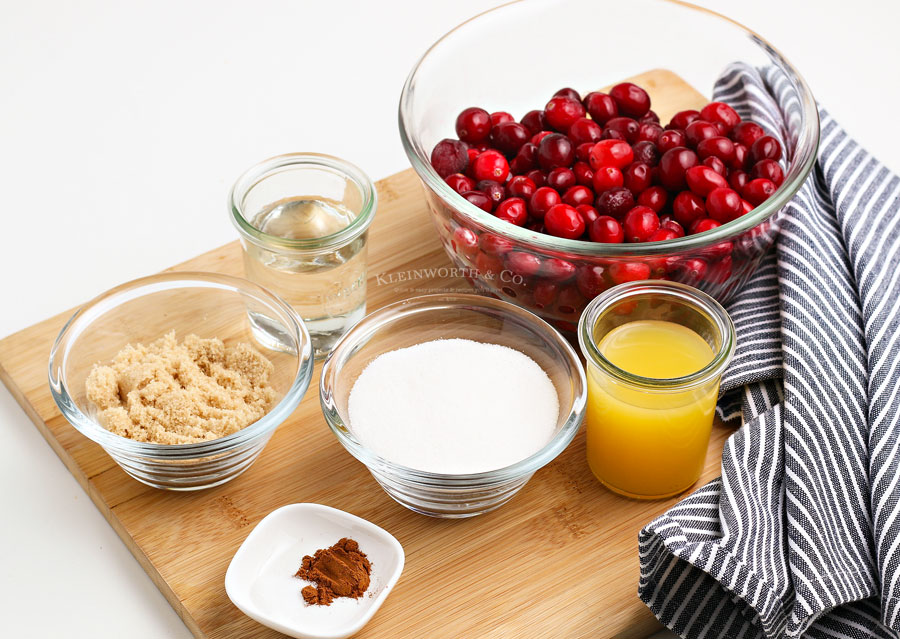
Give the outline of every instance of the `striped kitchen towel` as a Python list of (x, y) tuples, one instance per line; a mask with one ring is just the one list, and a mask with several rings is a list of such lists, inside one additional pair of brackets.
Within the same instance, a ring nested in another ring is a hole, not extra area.
[[(846, 135), (824, 110), (820, 110), (821, 136), (819, 155), (814, 172), (785, 210), (775, 249), (729, 307), (737, 328), (739, 351), (723, 381), (722, 412), (731, 412), (737, 392), (745, 425), (728, 440), (722, 456), (722, 475), (646, 526), (639, 535), (641, 572), (639, 595), (661, 622), (681, 636), (691, 638), (843, 638), (900, 637), (900, 267), (900, 181)], [(760, 72), (745, 65), (733, 65), (717, 84), (715, 96), (736, 106), (741, 115), (761, 123), (773, 134), (781, 137), (799, 105), (785, 99), (787, 80), (771, 69)]]

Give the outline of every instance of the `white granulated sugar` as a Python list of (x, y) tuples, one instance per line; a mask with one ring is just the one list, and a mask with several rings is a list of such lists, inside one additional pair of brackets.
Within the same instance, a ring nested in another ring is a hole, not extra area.
[(383, 458), (414, 469), (443, 474), (460, 474), (484, 472), (505, 467), (532, 455), (548, 443), (555, 432), (559, 411), (559, 400), (553, 383), (536, 362), (521, 352), (504, 346), (461, 339), (447, 339), (426, 342), (380, 355), (365, 368), (353, 386), (349, 399), (349, 425), (361, 443)]

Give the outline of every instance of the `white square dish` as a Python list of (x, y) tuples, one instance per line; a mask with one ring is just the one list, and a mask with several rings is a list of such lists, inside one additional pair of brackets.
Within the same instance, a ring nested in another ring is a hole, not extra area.
[[(262, 624), (296, 639), (343, 639), (360, 631), (382, 604), (400, 576), (405, 558), (402, 547), (394, 537), (381, 528), (357, 516), (321, 504), (301, 503), (282, 507), (267, 515), (251, 532), (235, 554), (225, 576), (226, 592), (235, 606), (247, 615)], [(294, 577), (305, 555), (313, 555), (317, 549), (330, 547), (343, 537), (355, 539), (372, 564), (370, 587), (360, 599), (336, 598), (330, 606), (307, 605), (301, 595), (301, 589), (310, 583)]]

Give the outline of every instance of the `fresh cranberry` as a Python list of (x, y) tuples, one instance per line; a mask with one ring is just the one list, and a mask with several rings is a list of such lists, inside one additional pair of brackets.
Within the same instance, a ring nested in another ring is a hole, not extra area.
[(564, 192), (562, 199), (563, 203), (569, 204), (570, 206), (575, 207), (586, 204), (590, 204), (595, 198), (592, 190), (584, 186), (580, 186), (576, 185), (569, 188)]
[(586, 110), (580, 101), (564, 96), (558, 96), (551, 99), (547, 104), (544, 110), (547, 121), (550, 126), (558, 131), (565, 132), (578, 119), (584, 117)]
[(538, 189), (546, 184), (546, 174), (538, 169), (534, 169), (525, 173), (524, 176), (531, 180), (535, 185)]
[(486, 110), (476, 107), (471, 107), (462, 111), (457, 118), (455, 127), (459, 139), (472, 144), (478, 143), (488, 138), (492, 126), (490, 114)]
[(696, 148), (700, 142), (706, 139), (719, 136), (719, 131), (712, 123), (702, 120), (696, 120), (685, 128), (685, 135), (689, 146)]
[(545, 115), (543, 110), (532, 110), (525, 114), (520, 121), (529, 131), (531, 135), (537, 134), (541, 131), (545, 130), (548, 126)]
[(502, 201), (496, 208), (495, 216), (517, 226), (524, 226), (528, 217), (527, 207), (524, 199), (517, 197), (512, 197)]
[(749, 202), (746, 200), (742, 198), (741, 202), (742, 208), (742, 214), (744, 214), (748, 213), (753, 210), (754, 206)]
[(593, 183), (593, 177), (594, 173), (587, 162), (579, 161), (573, 165), (573, 171), (575, 175), (577, 184), (588, 187), (592, 187)]
[(486, 180), (492, 180), (503, 183), (509, 174), (509, 165), (506, 159), (499, 151), (493, 150), (488, 150), (478, 155), (473, 164), (472, 169), (473, 176), (477, 181)]
[(666, 205), (668, 198), (668, 193), (665, 188), (658, 186), (651, 186), (640, 193), (637, 199), (637, 204), (648, 207), (659, 213)]
[(730, 161), (734, 154), (734, 143), (726, 137), (722, 136), (715, 136), (703, 140), (698, 143), (696, 150), (698, 156), (702, 159), (709, 157), (716, 157), (726, 163)]
[(660, 157), (660, 153), (657, 147), (653, 142), (647, 141), (640, 141), (633, 145), (634, 162), (642, 162), (652, 167), (657, 165)]
[(482, 191), (491, 198), (495, 206), (506, 198), (506, 190), (502, 185), (495, 181), (491, 180), (482, 180), (476, 184), (476, 190)]
[(724, 224), (738, 217), (742, 214), (741, 205), (741, 198), (739, 194), (730, 188), (724, 187), (714, 188), (708, 195), (705, 204), (709, 217)]
[(639, 122), (644, 123), (650, 122), (660, 124), (660, 119), (657, 113), (651, 109), (647, 111), (644, 115), (639, 118)]
[(608, 272), (611, 280), (616, 284), (620, 284), (633, 281), (648, 279), (651, 274), (651, 269), (649, 265), (641, 262), (617, 262), (609, 265)]
[(576, 269), (575, 265), (568, 261), (553, 257), (543, 260), (540, 275), (546, 278), (559, 283), (565, 282), (572, 278), (576, 273)]
[(626, 241), (631, 242), (643, 242), (648, 241), (650, 237), (659, 227), (659, 219), (655, 211), (645, 206), (636, 206), (626, 213), (623, 224), (625, 232)]
[(695, 234), (702, 233), (719, 227), (722, 223), (707, 217), (695, 221), (690, 227), (690, 233)]
[(567, 204), (560, 203), (553, 206), (546, 212), (544, 219), (544, 224), (548, 233), (555, 236), (570, 239), (575, 239), (581, 236), (585, 230), (585, 223), (574, 207)]
[(553, 97), (564, 97), (572, 99), (580, 102), (581, 98), (580, 94), (574, 89), (569, 87), (564, 87), (553, 94)]
[(730, 132), (737, 124), (741, 122), (741, 118), (733, 108), (727, 104), (722, 102), (711, 102), (704, 107), (700, 112), (700, 117), (706, 121), (723, 125), (725, 133)]
[(456, 173), (464, 173), (468, 167), (469, 161), (469, 155), (467, 150), (467, 146), (463, 141), (452, 139), (443, 139), (434, 148), (431, 154), (431, 163), (436, 172), (443, 178)]
[(764, 130), (761, 126), (754, 122), (748, 121), (744, 121), (737, 124), (731, 132), (731, 136), (734, 142), (742, 144), (749, 148), (754, 142), (765, 134)]
[(674, 219), (685, 228), (689, 228), (697, 220), (705, 216), (706, 212), (704, 202), (700, 197), (689, 191), (682, 191), (676, 195), (673, 201), (672, 210)]
[(537, 154), (538, 162), (541, 168), (548, 171), (554, 168), (571, 166), (574, 160), (574, 148), (571, 141), (564, 135), (557, 133), (551, 133), (544, 137), (540, 142)]
[(546, 185), (551, 187), (562, 193), (576, 184), (576, 177), (574, 173), (571, 169), (563, 167), (557, 167), (548, 172)]
[(569, 286), (562, 289), (559, 294), (557, 301), (557, 311), (565, 315), (577, 316), (581, 311), (585, 305), (586, 301), (575, 286)]
[(600, 215), (591, 224), (589, 228), (589, 236), (592, 241), (604, 243), (620, 243), (624, 242), (624, 230), (619, 222), (615, 219), (607, 215)]
[(684, 258), (675, 260), (669, 271), (677, 276), (682, 282), (695, 282), (703, 278), (707, 270), (707, 262), (699, 258)]
[(783, 182), (784, 178), (784, 174), (780, 165), (775, 160), (765, 159), (756, 163), (752, 168), (750, 173), (751, 179), (762, 178), (770, 180), (775, 183), (776, 186), (780, 186)]
[(502, 123), (511, 122), (515, 122), (513, 117), (509, 112), (498, 111), (490, 114), (490, 116), (492, 127), (495, 127)]
[(741, 143), (736, 143), (734, 146), (734, 154), (729, 164), (730, 167), (736, 169), (745, 169), (749, 163), (750, 155), (749, 148)]
[(625, 135), (619, 131), (611, 128), (605, 128), (601, 137), (601, 140), (611, 140), (626, 141)]
[(479, 274), (483, 276), (495, 276), (501, 273), (504, 267), (503, 261), (497, 256), (482, 252), (479, 252), (475, 260), (475, 267)]
[(473, 165), (475, 159), (481, 152), (477, 148), (473, 147), (469, 147), (467, 150), (468, 162), (467, 172), (471, 169), (472, 163)]
[(467, 201), (489, 213), (493, 210), (494, 202), (487, 194), (477, 190), (467, 191), (461, 194)]
[(743, 198), (755, 206), (762, 204), (766, 200), (778, 189), (775, 183), (768, 179), (764, 178), (758, 178), (750, 181), (744, 186), (741, 192)]
[(590, 160), (591, 167), (595, 172), (602, 167), (615, 167), (621, 169), (630, 164), (633, 160), (633, 151), (631, 146), (626, 142), (615, 140), (603, 140), (596, 143), (591, 151)]
[(626, 168), (623, 173), (624, 179), (624, 186), (630, 190), (634, 194), (639, 194), (651, 186), (651, 174), (649, 165), (639, 162), (634, 162)]
[(537, 189), (531, 197), (529, 203), (529, 212), (532, 217), (539, 219), (543, 219), (546, 213), (551, 207), (561, 203), (561, 198), (558, 192), (552, 188), (547, 186), (542, 186)]
[(658, 142), (660, 136), (664, 130), (660, 125), (654, 122), (644, 122), (639, 124), (639, 130), (637, 138), (638, 142), (646, 141), (655, 144)]
[(584, 97), (583, 103), (587, 111), (593, 120), (601, 125), (605, 125), (609, 120), (619, 115), (619, 111), (615, 100), (607, 94), (600, 92), (592, 92)]
[(594, 206), (587, 204), (582, 204), (575, 207), (578, 212), (582, 217), (587, 227), (589, 228), (591, 223), (599, 217), (599, 213)]
[(713, 169), (702, 165), (692, 167), (685, 172), (685, 179), (690, 190), (705, 198), (714, 188), (728, 186), (727, 180)]
[(732, 272), (732, 257), (728, 255), (715, 264), (713, 264), (707, 273), (705, 279), (710, 282), (716, 284), (725, 284), (731, 276)]
[(635, 201), (632, 192), (626, 188), (622, 187), (614, 187), (603, 192), (596, 199), (595, 206), (601, 215), (608, 215), (617, 219), (622, 219), (629, 210), (635, 206)]
[(511, 178), (506, 186), (508, 194), (513, 197), (519, 197), (525, 199), (530, 198), (537, 188), (534, 182), (524, 175), (518, 175)]
[(482, 252), (486, 254), (500, 256), (504, 255), (513, 249), (513, 243), (506, 238), (490, 233), (483, 233), (479, 239), (479, 246)]
[(464, 255), (471, 259), (478, 253), (478, 238), (472, 230), (464, 227), (457, 227), (452, 233), (450, 242), (453, 250)]
[(700, 113), (696, 110), (683, 110), (675, 114), (666, 128), (669, 129), (677, 129), (684, 130), (694, 121), (700, 118)]
[(591, 119), (582, 117), (577, 120), (569, 127), (567, 135), (575, 146), (586, 143), (593, 143), (599, 141), (602, 135), (602, 127)]
[(594, 171), (592, 183), (594, 193), (601, 194), (609, 189), (617, 187), (622, 187), (624, 183), (624, 176), (621, 170), (613, 166), (604, 166)]
[(515, 156), (522, 146), (528, 142), (531, 136), (527, 128), (522, 124), (512, 121), (505, 121), (495, 125), (492, 129), (490, 136), (491, 141), (494, 147), (509, 157)]
[(460, 173), (456, 173), (446, 177), (445, 180), (452, 189), (458, 193), (462, 193), (467, 191), (476, 190), (476, 185), (474, 180)]
[(679, 190), (683, 188), (685, 183), (685, 172), (692, 167), (696, 166), (699, 161), (695, 152), (685, 147), (676, 147), (665, 152), (662, 156), (659, 163), (659, 177), (662, 185), (671, 191)]
[(609, 94), (615, 101), (618, 108), (619, 112), (629, 117), (638, 118), (646, 114), (650, 108), (651, 102), (650, 98), (646, 91), (640, 87), (630, 82), (625, 82), (616, 85), (611, 89)]
[(583, 265), (578, 270), (576, 274), (576, 286), (581, 294), (588, 299), (592, 299), (608, 288), (604, 267), (597, 265)]
[(532, 218), (529, 218), (529, 220), (526, 224), (525, 228), (529, 230), (537, 233), (544, 234), (545, 232), (543, 221)]
[(615, 131), (621, 134), (624, 140), (630, 144), (637, 142), (640, 130), (640, 124), (635, 120), (628, 117), (617, 117), (608, 121), (604, 127), (604, 131)]
[(660, 135), (658, 142), (658, 148), (661, 154), (677, 147), (682, 147), (686, 145), (686, 138), (682, 130), (673, 129), (665, 131)]
[(545, 131), (547, 130), (536, 133), (531, 139), (530, 142), (535, 145), (538, 146), (543, 139), (553, 133), (552, 131)]
[(683, 226), (680, 224), (673, 218), (669, 216), (660, 217), (660, 229), (667, 229), (675, 233), (675, 237), (684, 237), (685, 233)]
[(539, 309), (545, 308), (553, 304), (557, 298), (558, 290), (558, 285), (552, 282), (542, 280), (536, 283), (532, 290), (532, 295), (535, 307)]
[(670, 229), (660, 227), (645, 241), (653, 242), (669, 240), (675, 239), (679, 237), (676, 232)]
[(575, 149), (575, 154), (576, 160), (583, 162), (588, 162), (590, 157), (590, 153), (593, 147), (594, 143), (592, 141), (587, 143), (582, 143), (577, 145)]
[(750, 180), (748, 173), (739, 169), (734, 169), (729, 172), (728, 177), (729, 186), (733, 189), (739, 192), (742, 192), (743, 188)]
[(522, 251), (512, 251), (506, 255), (506, 266), (513, 272), (526, 278), (534, 276), (538, 273), (541, 267), (541, 259), (534, 254)]
[(750, 156), (754, 164), (765, 159), (778, 160), (782, 154), (781, 146), (777, 139), (771, 136), (765, 135), (756, 140), (750, 147)]
[(529, 142), (525, 142), (519, 149), (516, 155), (510, 162), (510, 168), (511, 172), (517, 175), (521, 175), (537, 167), (537, 146)]
[(703, 165), (713, 169), (718, 174), (724, 177), (727, 175), (727, 169), (725, 164), (722, 160), (714, 156), (710, 156), (702, 161)]

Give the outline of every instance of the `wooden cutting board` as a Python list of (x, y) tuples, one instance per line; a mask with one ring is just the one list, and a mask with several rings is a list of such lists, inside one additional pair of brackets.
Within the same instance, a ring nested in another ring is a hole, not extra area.
[[(52, 343), (71, 310), (0, 340), (0, 378), (194, 634), (199, 637), (275, 637), (280, 636), (240, 613), (227, 598), (223, 581), (231, 557), (256, 523), (274, 509), (295, 502), (316, 502), (341, 509), (370, 520), (395, 535), (406, 551), (406, 567), (394, 591), (360, 636), (367, 639), (409, 637), (561, 637), (645, 637), (660, 627), (636, 595), (638, 576), (637, 534), (641, 527), (677, 501), (638, 502), (624, 499), (602, 488), (586, 465), (583, 430), (556, 460), (538, 472), (512, 501), (491, 513), (466, 520), (438, 520), (413, 513), (390, 500), (361, 464), (344, 450), (326, 426), (317, 397), (319, 365), (300, 407), (276, 432), (254, 465), (245, 474), (222, 486), (194, 493), (171, 493), (150, 488), (129, 478), (101, 449), (70, 426), (56, 409), (47, 385), (47, 360)], [(436, 236), (417, 177), (408, 170), (378, 182), (379, 209), (370, 234), (368, 309), (435, 289), (471, 290), (463, 280), (443, 279), (386, 282), (388, 274), (451, 264)], [(664, 122), (677, 110), (702, 106), (706, 99), (669, 71), (651, 71), (633, 80), (648, 89)], [(204, 270), (242, 276), (240, 246), (234, 242), (179, 265), (172, 270)], [(718, 475), (722, 445), (733, 429), (715, 424), (702, 483)]]

